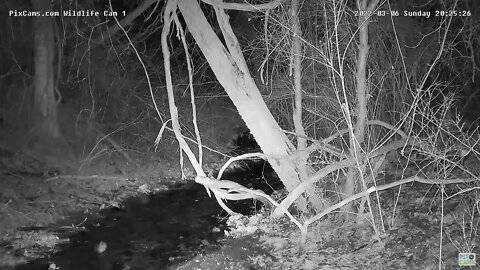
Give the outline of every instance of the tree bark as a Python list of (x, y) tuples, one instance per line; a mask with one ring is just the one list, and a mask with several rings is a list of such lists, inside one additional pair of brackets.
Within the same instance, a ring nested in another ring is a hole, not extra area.
[[(33, 18), (34, 28), (34, 76), (33, 80), (34, 98), (33, 120), (36, 128), (34, 132), (43, 138), (57, 138), (61, 136), (57, 118), (57, 102), (55, 97), (54, 72), (53, 64), (55, 57), (55, 43), (53, 22), (52, 18), (40, 16)], [(34, 9), (44, 13), (49, 9), (51, 0), (34, 0), (32, 2)]]

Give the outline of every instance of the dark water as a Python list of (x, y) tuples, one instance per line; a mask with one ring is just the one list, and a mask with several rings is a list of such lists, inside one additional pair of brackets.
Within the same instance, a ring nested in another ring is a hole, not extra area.
[[(215, 199), (209, 198), (204, 187), (192, 182), (172, 189), (149, 196), (133, 198), (123, 203), (124, 207), (120, 209), (111, 209), (101, 212), (102, 217), (85, 224), (86, 231), (69, 235), (70, 243), (60, 252), (49, 254), (48, 258), (40, 259), (25, 265), (18, 266), (14, 269), (48, 269), (50, 261), (62, 270), (72, 270), (103, 269), (107, 270), (126, 269), (166, 269), (168, 265), (179, 263), (193, 257), (199, 252), (218, 248), (217, 240), (224, 236), (225, 225), (221, 217), (227, 214), (219, 207)], [(278, 180), (273, 186), (264, 179), (266, 171), (264, 165), (258, 163), (241, 172), (225, 175), (229, 179), (235, 179), (243, 184), (256, 188), (261, 188), (268, 193), (272, 193), (274, 187), (279, 187)], [(252, 200), (227, 204), (235, 211), (247, 214), (252, 212)], [(102, 253), (96, 252), (94, 247), (102, 241), (108, 245), (106, 251)], [(256, 170), (255, 174), (252, 169)]]
[[(87, 230), (70, 236), (70, 243), (64, 250), (54, 254), (50, 254), (50, 258), (34, 261), (27, 265), (19, 266), (14, 269), (48, 269), (49, 262), (53, 262), (61, 269), (81, 270), (94, 269), (126, 269), (128, 265), (132, 269), (162, 269), (169, 264), (174, 263), (177, 256), (180, 261), (193, 253), (195, 250), (213, 248), (217, 239), (222, 236), (224, 227), (217, 217), (222, 212), (215, 200), (210, 199), (202, 186), (191, 183), (172, 190), (141, 198), (133, 198), (124, 203), (124, 209), (111, 209), (102, 213), (105, 217), (92, 222), (86, 226)], [(94, 248), (101, 240), (107, 244), (107, 250), (100, 254)], [(215, 227), (223, 229), (214, 231)]]

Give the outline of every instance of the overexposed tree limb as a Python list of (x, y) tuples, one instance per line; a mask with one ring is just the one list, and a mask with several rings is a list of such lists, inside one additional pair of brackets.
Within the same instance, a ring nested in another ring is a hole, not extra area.
[(192, 120), (196, 137), (198, 149), (198, 161), (200, 169), (202, 166), (203, 155), (202, 144), (200, 133), (197, 122), (197, 112), (196, 108), (194, 91), (193, 84), (193, 69), (190, 55), (188, 51), (188, 48), (184, 32), (180, 22), (176, 15), (174, 18), (184, 49), (185, 54), (186, 56), (186, 60), (188, 72), (190, 95), (192, 110)]
[[(291, 142), (285, 134), (281, 132), (278, 123), (275, 119), (266, 105), (249, 71), (244, 69), (244, 63), (235, 61), (239, 57), (234, 50), (236, 50), (236, 46), (229, 46), (227, 49), (209, 24), (198, 3), (196, 0), (183, 0), (178, 2), (178, 7), (181, 12), (189, 31), (204, 55), (218, 80), (225, 90), (253, 135), (260, 146), (263, 152), (270, 156), (281, 156), (285, 158), (269, 160), (273, 168), (287, 188), (288, 190), (292, 190), (300, 181), (294, 165), (288, 158), (295, 148)], [(307, 200), (305, 195), (298, 199), (297, 203), (301, 209), (307, 208)], [(232, 41), (227, 35), (225, 38), (227, 44)], [(228, 33), (228, 28), (224, 28), (222, 33)]]
[(230, 54), (237, 65), (241, 70), (241, 71), (245, 73), (249, 73), (248, 67), (244, 57), (239, 43), (237, 38), (234, 33), (229, 22), (229, 16), (225, 13), (224, 9), (218, 7), (214, 7), (218, 23), (225, 41), (227, 47)]
[[(176, 16), (177, 8), (179, 7), (190, 31), (194, 34), (197, 30), (198, 25), (192, 24), (188, 24), (191, 19), (196, 19), (201, 17), (201, 10), (197, 3), (193, 2), (187, 5), (186, 1), (171, 0), (166, 3), (164, 14), (164, 25), (161, 36), (162, 48), (164, 59), (164, 66), (166, 81), (166, 85), (173, 131), (180, 146), (181, 152), (181, 163), (183, 160), (183, 153), (184, 151), (196, 172), (196, 176), (195, 181), (205, 187), (209, 195), (213, 192), (220, 206), (229, 213), (233, 214), (232, 210), (228, 208), (222, 200), (240, 200), (252, 198), (262, 198), (269, 197), (261, 191), (257, 191), (251, 190), (231, 181), (212, 179), (206, 176), (201, 167), (201, 162), (199, 162), (181, 134), (180, 126), (178, 118), (178, 109), (175, 104), (170, 64), (170, 53), (168, 45), (168, 38), (173, 21), (177, 28), (177, 36), (181, 39), (186, 51), (188, 62), (189, 58), (182, 26)], [(249, 75), (248, 70), (245, 60), (241, 61), (241, 50), (231, 28), (228, 23), (228, 18), (223, 10), (217, 8), (216, 12), (219, 19), (219, 23), (226, 38), (227, 47), (230, 51), (230, 55), (237, 59), (231, 59), (236, 62), (237, 72), (232, 78), (236, 78), (240, 74), (244, 76)], [(193, 100), (192, 78), (189, 76), (191, 96)], [(197, 141), (201, 147), (198, 130), (196, 129)], [(215, 51), (217, 57), (220, 51)], [(198, 5), (192, 7), (193, 3)], [(191, 65), (188, 70), (191, 72)], [(191, 106), (195, 106), (194, 101)], [(202, 51), (206, 50), (203, 47)]]
[(217, 178), (218, 179), (220, 179), (223, 174), (223, 172), (227, 169), (230, 164), (236, 161), (242, 160), (246, 159), (259, 158), (263, 159), (267, 161), (269, 157), (263, 153), (259, 153), (261, 152), (257, 153), (250, 153), (242, 154), (242, 155), (230, 158), (221, 168), (219, 171)]
[[(178, 117), (178, 109), (175, 104), (170, 64), (170, 53), (168, 45), (168, 37), (172, 24), (175, 20), (177, 8), (177, 0), (171, 0), (166, 3), (164, 14), (164, 25), (162, 30), (161, 39), (162, 49), (164, 60), (164, 65), (166, 84), (168, 98), (173, 130), (181, 149), (180, 154), (184, 151), (196, 172), (197, 176), (204, 176), (206, 175), (201, 167), (194, 154), (184, 139), (181, 133)], [(177, 28), (182, 26), (177, 25)]]
[(249, 12), (265, 10), (270, 10), (275, 8), (282, 4), (283, 3), (288, 1), (284, 0), (274, 0), (270, 2), (262, 4), (234, 3), (227, 3), (223, 2), (220, 0), (202, 0), (202, 2), (206, 3), (218, 8), (234, 10), (245, 11)]
[(232, 181), (228, 180), (218, 180), (212, 179), (208, 177), (197, 176), (195, 180), (198, 183), (203, 185), (207, 187), (213, 191), (219, 204), (228, 212), (233, 215), (233, 212), (223, 203), (222, 199), (234, 200), (255, 199), (265, 199), (280, 210), (289, 217), (292, 222), (300, 228), (302, 228), (302, 224), (286, 209), (284, 208), (269, 196), (261, 190), (254, 190), (246, 188)]

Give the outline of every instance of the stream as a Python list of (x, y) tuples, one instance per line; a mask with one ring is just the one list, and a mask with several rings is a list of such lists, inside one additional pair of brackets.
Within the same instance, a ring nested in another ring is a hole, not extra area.
[[(131, 198), (122, 203), (123, 207), (103, 210), (98, 216), (89, 218), (83, 225), (85, 230), (78, 232), (58, 232), (60, 238), (70, 238), (69, 242), (60, 248), (58, 252), (52, 252), (44, 258), (35, 260), (27, 264), (16, 266), (17, 270), (56, 269), (52, 265), (60, 269), (77, 270), (104, 269), (108, 270), (145, 269), (165, 269), (170, 265), (174, 265), (192, 258), (198, 253), (216, 249), (219, 245), (218, 240), (224, 237), (224, 232), (227, 228), (225, 224), (227, 214), (218, 205), (215, 199), (209, 198), (203, 186), (191, 182), (180, 184), (168, 190), (154, 194)], [(263, 161), (260, 165), (250, 166), (248, 170), (241, 170), (230, 173), (224, 177), (254, 188), (259, 188), (268, 193), (272, 193), (274, 189), (280, 188), (281, 184), (278, 180), (267, 183), (265, 179), (265, 173), (271, 171), (270, 165), (265, 168)], [(227, 203), (233, 210), (245, 214), (254, 212), (252, 200), (239, 202)], [(98, 252), (101, 248), (105, 248), (105, 252)]]

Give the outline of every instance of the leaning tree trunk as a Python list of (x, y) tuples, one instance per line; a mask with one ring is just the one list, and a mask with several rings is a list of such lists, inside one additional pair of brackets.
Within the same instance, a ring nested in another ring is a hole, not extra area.
[[(61, 137), (57, 118), (57, 102), (55, 98), (54, 85), (54, 73), (53, 64), (55, 56), (55, 47), (53, 21), (51, 17), (38, 16), (33, 18), (34, 28), (34, 72), (33, 85), (34, 95), (33, 121), (35, 128), (34, 132), (40, 138), (44, 139)], [(34, 9), (43, 13), (50, 7), (51, 0), (33, 0), (32, 2)]]
[[(288, 190), (292, 191), (300, 182), (298, 173), (295, 164), (289, 157), (295, 149), (292, 143), (283, 132), (267, 107), (254, 81), (249, 72), (242, 54), (239, 48), (237, 40), (232, 31), (228, 22), (228, 17), (222, 9), (216, 8), (217, 18), (228, 48), (225, 48), (207, 21), (196, 0), (182, 0), (177, 3), (190, 32), (205, 56), (217, 78), (233, 102), (241, 116), (264, 153), (270, 157), (268, 161)], [(314, 208), (318, 208), (318, 198), (312, 190), (308, 194), (308, 198)], [(308, 200), (304, 197), (300, 197), (297, 201), (297, 205), (302, 209), (306, 208)]]

